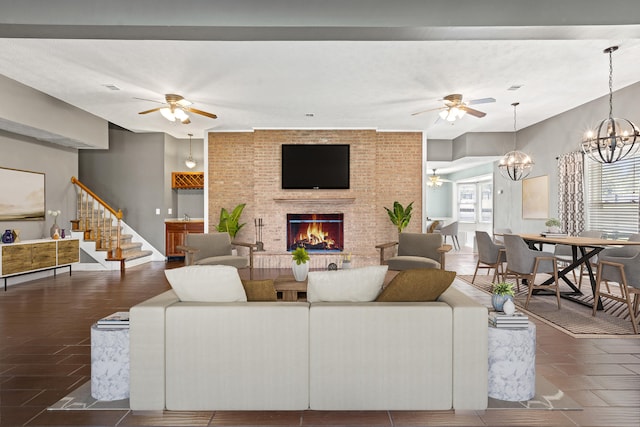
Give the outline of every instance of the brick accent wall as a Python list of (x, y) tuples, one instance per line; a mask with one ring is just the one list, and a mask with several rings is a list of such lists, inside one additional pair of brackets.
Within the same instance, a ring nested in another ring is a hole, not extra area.
[[(286, 249), (286, 213), (344, 213), (345, 252), (351, 253), (353, 267), (379, 264), (379, 254), (374, 245), (397, 239), (397, 232), (383, 207), (392, 207), (395, 199), (404, 205), (414, 201), (413, 217), (407, 231), (421, 232), (422, 202), (422, 134), (418, 132), (381, 132), (366, 130), (256, 130), (252, 132), (211, 132), (208, 137), (208, 174), (209, 232), (215, 231), (214, 225), (218, 223), (221, 207), (231, 209), (241, 203), (247, 203), (240, 221), (247, 222), (236, 238), (241, 241), (255, 242), (254, 218), (262, 218), (264, 223), (262, 239), (266, 252), (257, 253), (254, 259), (257, 268), (288, 268), (292, 259)], [(349, 190), (281, 190), (281, 145), (286, 144), (350, 144), (351, 176)], [(339, 254), (312, 254), (311, 268), (325, 268), (331, 262), (341, 263)]]

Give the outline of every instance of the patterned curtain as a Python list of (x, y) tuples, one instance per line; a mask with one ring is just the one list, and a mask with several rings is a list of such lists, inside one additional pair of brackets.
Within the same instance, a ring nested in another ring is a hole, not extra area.
[(570, 235), (574, 236), (585, 229), (584, 182), (584, 161), (582, 152), (573, 152), (562, 155), (558, 159), (558, 205), (559, 219), (563, 225), (562, 228)]

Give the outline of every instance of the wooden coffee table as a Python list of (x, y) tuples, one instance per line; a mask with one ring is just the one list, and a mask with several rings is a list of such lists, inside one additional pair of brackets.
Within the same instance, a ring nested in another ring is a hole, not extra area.
[(281, 292), (283, 301), (298, 301), (299, 292), (306, 293), (307, 289), (307, 280), (301, 281), (300, 282), (296, 281), (293, 275), (280, 275), (274, 279), (274, 286), (277, 292)]

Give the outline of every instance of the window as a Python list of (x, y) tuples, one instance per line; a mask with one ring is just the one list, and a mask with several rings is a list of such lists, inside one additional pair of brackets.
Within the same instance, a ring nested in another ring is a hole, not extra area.
[(457, 183), (458, 195), (457, 203), (458, 207), (458, 220), (461, 222), (469, 222), (474, 223), (478, 222), (485, 223), (492, 223), (493, 219), (493, 185), (491, 181)]
[(588, 193), (588, 229), (595, 230), (602, 230), (607, 238), (625, 238), (632, 234), (638, 233), (640, 214), (639, 208), (640, 176), (640, 154), (609, 164), (601, 164), (588, 158), (586, 162)]

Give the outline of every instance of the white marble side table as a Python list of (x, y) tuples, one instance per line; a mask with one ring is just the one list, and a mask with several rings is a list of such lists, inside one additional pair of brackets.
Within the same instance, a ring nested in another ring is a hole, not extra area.
[(488, 370), (488, 395), (493, 398), (505, 401), (524, 401), (532, 399), (535, 394), (535, 377), (536, 327), (532, 322), (528, 322), (528, 329), (512, 329), (489, 327), (488, 340), (488, 353), (489, 357)]
[(94, 324), (91, 328), (91, 394), (94, 399), (104, 401), (120, 400), (129, 398), (129, 328), (99, 328)]

